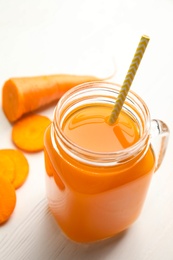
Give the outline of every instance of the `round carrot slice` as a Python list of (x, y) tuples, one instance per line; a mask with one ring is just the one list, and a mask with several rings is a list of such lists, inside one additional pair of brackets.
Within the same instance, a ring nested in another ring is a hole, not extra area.
[(15, 190), (12, 184), (8, 181), (2, 177), (0, 177), (0, 224), (1, 224), (7, 221), (11, 215), (15, 207), (16, 203), (16, 195)]
[(16, 123), (14, 125), (12, 131), (12, 140), (17, 147), (27, 152), (38, 152), (43, 150), (44, 146), (43, 142), (44, 134), (45, 130), (50, 123), (51, 123), (50, 119), (44, 116), (34, 114), (36, 115), (31, 115), (20, 120)]
[(14, 180), (15, 176), (15, 167), (13, 162), (6, 154), (0, 153), (0, 176), (11, 182)]
[[(15, 176), (11, 181), (11, 182), (15, 188), (16, 189), (20, 187), (25, 181), (28, 175), (29, 169), (29, 165), (27, 160), (23, 153), (21, 151), (13, 149), (1, 149), (0, 152), (0, 158), (3, 158), (3, 157), (8, 158), (9, 161), (13, 163), (13, 168), (15, 173), (14, 176)], [(9, 165), (4, 165), (4, 167), (8, 167), (9, 170)], [(1, 159), (0, 160), (1, 163)]]

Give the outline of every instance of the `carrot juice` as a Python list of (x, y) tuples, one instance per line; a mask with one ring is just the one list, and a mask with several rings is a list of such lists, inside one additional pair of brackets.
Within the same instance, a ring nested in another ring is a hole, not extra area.
[(155, 156), (149, 140), (149, 119), (148, 110), (143, 108), (137, 100), (131, 102), (133, 95), (125, 105), (120, 114), (116, 122), (112, 125), (108, 124), (108, 119), (111, 113), (115, 99), (119, 89), (115, 90), (115, 86), (109, 84), (102, 86), (104, 83), (89, 83), (77, 87), (67, 93), (59, 102), (55, 110), (53, 123), (47, 129), (45, 135), (45, 157), (47, 197), (49, 206), (58, 224), (64, 233), (71, 239), (78, 242), (93, 242), (113, 236), (130, 226), (137, 218), (142, 208), (150, 182), (152, 176), (155, 169)]

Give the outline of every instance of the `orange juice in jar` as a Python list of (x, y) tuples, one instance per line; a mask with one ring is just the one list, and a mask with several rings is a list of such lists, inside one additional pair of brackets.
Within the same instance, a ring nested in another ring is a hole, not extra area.
[[(93, 82), (80, 85), (72, 89), (65, 94), (58, 103), (55, 109), (53, 122), (46, 131), (45, 136), (45, 153), (46, 183), (48, 203), (51, 210), (58, 224), (64, 233), (71, 239), (78, 242), (93, 242), (113, 236), (129, 227), (137, 218), (141, 211), (152, 176), (161, 163), (165, 152), (169, 133), (167, 126), (162, 121), (156, 120), (151, 120), (147, 106), (141, 98), (137, 96), (134, 92), (130, 91), (128, 95), (118, 118), (114, 124), (110, 125), (108, 121), (116, 99), (120, 90), (120, 86), (111, 83), (99, 82)], [(151, 142), (151, 126), (160, 141), (160, 151), (154, 151)]]

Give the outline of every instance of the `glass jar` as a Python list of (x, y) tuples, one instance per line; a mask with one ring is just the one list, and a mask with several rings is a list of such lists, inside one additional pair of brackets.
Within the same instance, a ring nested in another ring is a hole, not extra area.
[[(166, 150), (169, 133), (168, 127), (161, 120), (151, 120), (149, 111), (143, 100), (130, 90), (123, 106), (122, 111), (131, 121), (132, 128), (135, 128), (133, 133), (138, 133), (139, 137), (133, 144), (122, 149), (114, 150), (104, 150), (104, 144), (100, 144), (99, 150), (93, 150), (85, 147), (71, 139), (64, 130), (67, 120), (72, 120), (73, 114), (85, 107), (93, 108), (102, 106), (107, 107), (113, 106), (120, 90), (120, 86), (112, 83), (104, 82), (92, 82), (77, 86), (66, 93), (59, 101), (55, 109), (53, 122), (46, 131), (44, 141), (45, 149), (46, 184), (48, 203), (50, 208), (58, 224), (64, 233), (71, 239), (78, 242), (91, 242), (101, 240), (113, 236), (129, 227), (138, 217), (142, 209), (153, 174), (159, 167), (163, 159)], [(90, 136), (81, 134), (77, 135), (81, 141), (85, 141), (84, 138), (88, 139), (87, 144), (91, 143)], [(153, 135), (157, 137), (157, 149), (154, 148), (152, 144)], [(87, 121), (90, 125), (94, 122), (92, 116)], [(78, 117), (77, 126), (79, 124), (82, 117)], [(123, 136), (119, 135), (119, 138), (124, 138)]]

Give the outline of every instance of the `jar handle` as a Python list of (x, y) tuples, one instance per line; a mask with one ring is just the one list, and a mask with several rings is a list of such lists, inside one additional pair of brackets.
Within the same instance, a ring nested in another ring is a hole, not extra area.
[(156, 172), (160, 166), (163, 160), (166, 150), (168, 142), (169, 136), (169, 129), (168, 127), (163, 121), (154, 119), (152, 120), (151, 121), (151, 142), (153, 149), (155, 153), (156, 160), (155, 171)]

